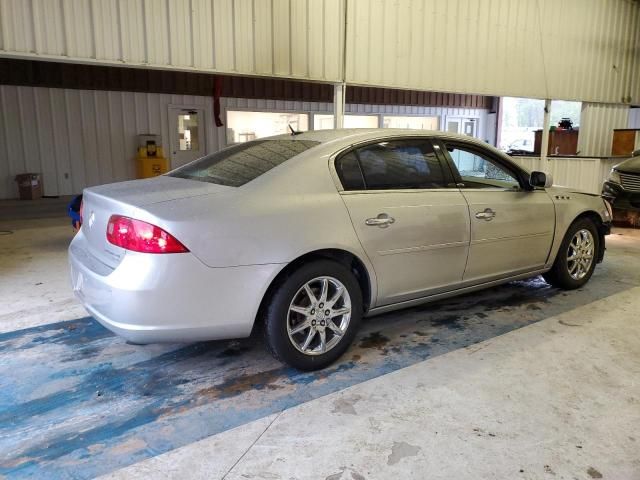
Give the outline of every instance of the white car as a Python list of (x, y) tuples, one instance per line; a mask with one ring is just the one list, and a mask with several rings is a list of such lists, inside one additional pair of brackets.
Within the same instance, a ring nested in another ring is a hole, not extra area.
[(160, 177), (88, 188), (84, 192), (83, 225), (69, 248), (73, 288), (89, 312), (107, 328), (135, 343), (193, 341), (247, 337), (257, 323), (264, 328), (267, 342), (276, 357), (298, 369), (319, 369), (335, 361), (350, 345), (363, 316), (372, 315), (541, 274), (554, 286), (571, 289), (585, 284), (603, 257), (611, 210), (601, 197), (551, 185), (550, 177), (541, 172), (527, 172), (498, 150), (465, 136), (410, 130), (329, 130), (279, 136), (236, 145), (207, 156)]

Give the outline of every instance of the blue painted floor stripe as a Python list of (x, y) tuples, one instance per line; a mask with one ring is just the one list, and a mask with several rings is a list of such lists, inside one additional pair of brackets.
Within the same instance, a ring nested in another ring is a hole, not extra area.
[(453, 350), (483, 341), (634, 286), (596, 276), (583, 290), (567, 293), (552, 289), (539, 279), (513, 283), (476, 294), (374, 318), (366, 321), (353, 347), (335, 366), (319, 372), (301, 373), (281, 365), (268, 354), (259, 335), (239, 341), (211, 342), (194, 344), (134, 346), (113, 335), (90, 318), (52, 324), (0, 335), (0, 474), (13, 478), (91, 478), (305, 402)]

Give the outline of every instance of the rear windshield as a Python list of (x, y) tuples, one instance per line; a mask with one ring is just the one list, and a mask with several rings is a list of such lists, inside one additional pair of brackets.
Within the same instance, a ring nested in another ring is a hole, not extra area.
[(227, 186), (238, 187), (256, 178), (289, 159), (319, 144), (319, 142), (298, 140), (259, 140), (234, 146), (204, 157), (169, 173), (168, 176), (208, 182)]

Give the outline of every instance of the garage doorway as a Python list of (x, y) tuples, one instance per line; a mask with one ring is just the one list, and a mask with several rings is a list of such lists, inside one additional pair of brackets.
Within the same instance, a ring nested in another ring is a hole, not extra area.
[(452, 133), (456, 133), (461, 134), (472, 137), (476, 137), (478, 128), (478, 118), (447, 117), (446, 124), (446, 131)]
[(205, 118), (204, 109), (200, 108), (189, 107), (169, 106), (170, 145), (171, 161), (171, 168), (173, 169), (181, 166), (205, 155), (206, 150), (205, 139)]

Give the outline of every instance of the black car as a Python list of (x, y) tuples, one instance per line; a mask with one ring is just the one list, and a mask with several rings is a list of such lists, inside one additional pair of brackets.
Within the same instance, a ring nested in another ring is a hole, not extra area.
[(627, 220), (634, 224), (640, 223), (640, 149), (633, 152), (632, 158), (626, 160), (614, 166), (609, 176), (603, 185), (602, 196), (611, 203), (614, 208), (614, 219)]

